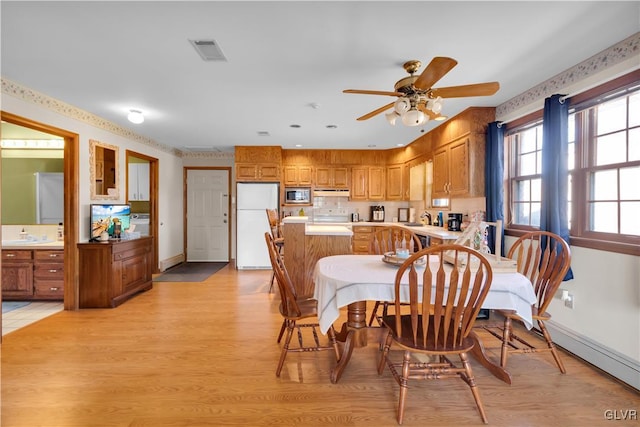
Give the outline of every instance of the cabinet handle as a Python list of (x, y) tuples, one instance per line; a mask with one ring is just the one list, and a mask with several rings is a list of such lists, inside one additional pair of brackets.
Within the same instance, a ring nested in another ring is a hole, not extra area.
[(11, 253), (4, 254), (8, 257), (15, 257), (16, 255), (12, 253)]
[(50, 269), (49, 272), (51, 273), (55, 273), (59, 270), (54, 269)]
[(57, 291), (60, 289), (57, 287), (51, 287), (50, 290), (53, 291)]
[(58, 254), (49, 254), (49, 257), (54, 258), (58, 257)]

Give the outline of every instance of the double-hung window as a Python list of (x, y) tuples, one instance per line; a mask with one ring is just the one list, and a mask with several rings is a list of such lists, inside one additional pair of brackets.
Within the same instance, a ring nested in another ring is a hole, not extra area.
[[(571, 100), (567, 133), (569, 142), (568, 153), (568, 221), (572, 244), (582, 246), (640, 255), (640, 82), (628, 78), (623, 86), (598, 88)], [(515, 233), (519, 229), (534, 229), (540, 227), (540, 205), (544, 196), (541, 192), (542, 113), (537, 112), (515, 126), (508, 127), (505, 136), (508, 182), (507, 194), (509, 210), (507, 215), (510, 229)]]

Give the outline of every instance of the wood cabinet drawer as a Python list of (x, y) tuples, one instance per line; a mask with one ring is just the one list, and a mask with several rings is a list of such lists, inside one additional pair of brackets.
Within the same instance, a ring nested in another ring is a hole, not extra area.
[(64, 297), (64, 282), (61, 280), (44, 280), (36, 278), (34, 281), (34, 298), (43, 298), (58, 299), (62, 300)]
[(32, 250), (2, 250), (2, 260), (32, 260)]
[(354, 234), (357, 233), (371, 233), (375, 230), (375, 226), (363, 226), (359, 225), (357, 226), (353, 226), (353, 230)]
[(41, 262), (60, 262), (60, 263), (64, 261), (64, 250), (34, 250), (34, 258), (36, 263)]
[(364, 241), (368, 242), (369, 241), (371, 237), (371, 233), (354, 233), (353, 237), (354, 241)]
[(357, 254), (365, 254), (369, 253), (369, 242), (368, 240), (366, 241), (354, 241), (353, 244), (353, 252)]
[(36, 264), (34, 268), (34, 278), (45, 279), (55, 279), (64, 280), (64, 264), (59, 263), (55, 264), (51, 263), (45, 263), (41, 264)]

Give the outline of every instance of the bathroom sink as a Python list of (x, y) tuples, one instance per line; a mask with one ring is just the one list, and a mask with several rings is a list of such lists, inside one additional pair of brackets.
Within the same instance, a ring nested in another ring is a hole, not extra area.
[(5, 246), (26, 245), (42, 244), (47, 243), (52, 243), (55, 241), (53, 240), (30, 240), (20, 239), (18, 240), (2, 240), (2, 245)]

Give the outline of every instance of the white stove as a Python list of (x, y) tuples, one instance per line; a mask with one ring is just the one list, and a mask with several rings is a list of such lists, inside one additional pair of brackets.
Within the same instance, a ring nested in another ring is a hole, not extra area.
[(320, 223), (329, 223), (335, 225), (351, 225), (351, 222), (349, 220), (349, 214), (347, 208), (315, 208), (313, 215), (313, 222), (317, 224)]

